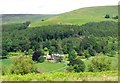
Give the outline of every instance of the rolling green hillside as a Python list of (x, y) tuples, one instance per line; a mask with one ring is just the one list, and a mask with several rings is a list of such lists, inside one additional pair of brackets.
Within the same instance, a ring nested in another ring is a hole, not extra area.
[[(95, 22), (104, 21), (113, 20), (112, 18), (113, 16), (117, 16), (118, 14), (118, 7), (116, 6), (99, 6), (97, 7), (91, 7), (83, 8), (69, 12), (61, 14), (58, 15), (43, 21), (35, 22), (34, 22), (30, 25), (31, 27), (36, 26), (46, 25), (53, 24), (80, 24), (78, 25), (84, 24), (88, 22)], [(106, 14), (109, 14), (111, 18), (108, 19), (104, 18)]]
[(34, 22), (44, 20), (49, 18), (50, 17), (55, 16), (53, 15), (49, 15), (45, 14), (47, 15), (37, 14), (6, 14), (2, 15), (2, 23), (4, 24), (15, 23), (19, 23), (23, 22), (28, 21)]

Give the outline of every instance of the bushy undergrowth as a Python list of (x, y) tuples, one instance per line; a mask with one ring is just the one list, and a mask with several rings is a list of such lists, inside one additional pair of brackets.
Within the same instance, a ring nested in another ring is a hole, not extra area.
[(103, 56), (95, 56), (91, 61), (91, 62), (88, 66), (89, 71), (94, 72), (98, 71), (96, 72), (98, 72), (111, 70), (110, 69), (112, 61), (107, 57)]
[(32, 80), (40, 81), (86, 81), (93, 80), (91, 81), (95, 80), (99, 81), (97, 80), (103, 80), (101, 81), (105, 80), (109, 81), (113, 80), (111, 81), (116, 81), (118, 80), (117, 75), (118, 72), (116, 71), (107, 71), (105, 72), (93, 72), (95, 73), (91, 72), (88, 72), (74, 73), (57, 72), (51, 73), (47, 73), (37, 74), (33, 73), (24, 75), (18, 75), (14, 74), (12, 75), (8, 75), (2, 76), (2, 79), (5, 80), (15, 80), (22, 81), (20, 80), (25, 81), (34, 81)]
[(36, 68), (34, 64), (35, 64), (30, 57), (23, 56), (19, 56), (21, 57), (14, 58), (13, 63), (11, 67), (8, 67), (3, 65), (2, 68), (2, 75), (15, 74), (21, 74), (22, 75), (30, 73), (34, 73), (36, 70)]
[(26, 57), (22, 56), (18, 58), (19, 59), (14, 60), (14, 63), (12, 67), (11, 73), (14, 74), (21, 74), (22, 75), (35, 72), (36, 70), (35, 65), (34, 67), (34, 63), (30, 57)]

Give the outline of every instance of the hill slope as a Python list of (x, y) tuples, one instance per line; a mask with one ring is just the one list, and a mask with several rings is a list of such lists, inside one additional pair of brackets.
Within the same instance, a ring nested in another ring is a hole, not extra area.
[(37, 22), (35, 21), (40, 21), (44, 19), (47, 19), (55, 15), (49, 15), (35, 14), (5, 14), (3, 15), (2, 16), (2, 22), (3, 24), (16, 23), (21, 23), (26, 21)]
[(36, 26), (46, 25), (53, 24), (80, 24), (78, 25), (84, 24), (88, 22), (95, 22), (112, 20), (114, 19), (110, 18), (108, 19), (104, 18), (106, 14), (109, 14), (111, 17), (119, 15), (118, 14), (118, 7), (116, 6), (99, 6), (97, 7), (91, 7), (83, 8), (69, 12), (61, 14), (58, 15), (48, 19), (44, 21), (34, 22), (31, 24), (31, 27)]

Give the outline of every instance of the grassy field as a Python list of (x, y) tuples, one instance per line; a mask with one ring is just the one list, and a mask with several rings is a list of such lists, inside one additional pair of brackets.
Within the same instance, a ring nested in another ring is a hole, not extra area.
[(12, 62), (10, 59), (3, 59), (5, 60), (0, 60), (0, 64), (4, 65), (9, 66), (13, 63)]
[[(36, 63), (35, 65), (37, 69), (40, 73), (44, 73), (57, 72), (65, 72), (67, 67), (67, 64), (63, 63), (56, 63), (45, 62), (41, 63)], [(117, 70), (118, 66), (118, 55), (115, 55), (115, 57), (111, 57), (105, 56), (105, 57), (110, 59), (112, 62), (110, 70), (112, 71)], [(3, 68), (4, 67), (8, 70), (10, 70), (12, 67), (12, 63), (13, 63), (11, 58), (9, 59), (0, 60), (0, 65), (1, 63)], [(91, 57), (88, 59), (82, 59), (84, 62), (86, 66), (85, 71), (86, 72), (88, 72), (89, 68), (88, 70), (88, 65), (92, 62), (90, 60), (95, 57)]]
[[(42, 63), (37, 63), (35, 64), (39, 71), (42, 72), (47, 72), (45, 73), (50, 72), (64, 72), (64, 71), (66, 68), (66, 64), (60, 63), (52, 63), (48, 62), (44, 62)], [(3, 59), (5, 60), (0, 60), (0, 64), (2, 64), (2, 66), (6, 66), (7, 68), (11, 68), (12, 64), (12, 60), (10, 59)]]
[[(62, 63), (54, 63), (48, 62), (44, 62), (42, 63), (36, 63), (36, 66), (40, 72), (64, 72), (67, 66), (66, 65), (68, 64)], [(98, 55), (103, 56), (110, 59), (112, 62), (111, 66), (111, 70), (116, 70), (118, 67), (118, 54), (116, 53), (117, 54), (113, 56), (115, 57), (109, 57), (105, 55), (101, 54), (97, 54), (98, 56), (100, 56)], [(12, 54), (13, 56), (11, 57), (10, 55), (9, 59), (6, 59), (0, 60), (0, 64), (2, 64), (4, 66), (11, 67), (11, 66), (13, 62), (12, 63), (12, 58), (16, 57), (14, 55), (19, 54), (17, 53), (11, 52), (8, 54)], [(84, 71), (88, 71), (88, 68), (87, 68), (90, 63), (90, 60), (95, 57), (91, 57), (88, 59), (81, 59), (85, 62), (86, 66), (86, 70)]]
[(26, 21), (34, 22), (43, 20), (44, 18), (44, 20), (49, 18), (55, 15), (50, 15), (46, 14), (42, 15), (43, 14), (4, 14), (2, 17), (2, 22), (3, 24), (16, 23), (22, 23)]
[(37, 69), (40, 70), (42, 72), (47, 72), (45, 73), (50, 72), (64, 72), (64, 71), (66, 67), (66, 65), (62, 63), (54, 63), (46, 62), (42, 62), (44, 63), (39, 63), (35, 65), (39, 68)]
[(101, 7), (97, 6), (99, 7), (91, 7), (83, 8), (69, 12), (57, 15), (53, 17), (41, 22), (42, 21), (36, 22), (31, 23), (30, 27), (39, 26), (53, 24), (75, 24), (79, 25), (84, 24), (89, 22), (93, 22), (106, 21), (113, 21), (113, 20), (112, 18), (108, 19), (104, 18), (106, 14), (109, 14), (111, 17), (119, 15), (118, 14), (118, 7), (116, 6), (99, 6)]
[(47, 14), (49, 15), (33, 14), (25, 14), (27, 15), (23, 14), (21, 15), (17, 14), (19, 15), (13, 15), (15, 14), (11, 15), (7, 14), (6, 16), (6, 14), (2, 16), (3, 20), (2, 24), (3, 23), (4, 24), (13, 23), (17, 23), (15, 22), (19, 23), (27, 21), (30, 21), (31, 22), (30, 27), (40, 26), (44, 25), (59, 24), (72, 24), (76, 25), (75, 24), (79, 25), (84, 24), (90, 22), (108, 21), (118, 21), (116, 20), (111, 19), (113, 18), (107, 19), (104, 18), (106, 14), (109, 14), (111, 17), (119, 15), (118, 14), (118, 7), (116, 6), (99, 6), (97, 7), (89, 7), (83, 8), (69, 12), (61, 14), (55, 15), (51, 15)]
[(118, 72), (116, 71), (106, 71), (104, 72), (88, 72), (74, 73), (69, 73), (59, 72), (47, 73), (35, 74), (35, 73), (23, 75), (8, 75), (2, 76), (2, 80), (8, 81), (6, 80), (13, 81), (11, 80), (18, 81), (22, 81), (20, 80), (25, 81), (118, 81)]

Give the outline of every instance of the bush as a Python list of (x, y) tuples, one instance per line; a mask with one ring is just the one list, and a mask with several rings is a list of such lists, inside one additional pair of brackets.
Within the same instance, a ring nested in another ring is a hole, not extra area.
[(63, 61), (63, 57), (61, 56), (59, 57), (58, 57), (55, 59), (57, 63), (58, 62), (62, 62)]
[(85, 63), (81, 60), (80, 59), (76, 59), (75, 61), (74, 70), (76, 72), (84, 72), (85, 68)]
[(110, 17), (107, 13), (105, 17), (106, 18), (110, 18)]
[(36, 71), (36, 67), (34, 66), (34, 62), (28, 57), (27, 57), (22, 56), (18, 58), (13, 61), (14, 62), (12, 67), (11, 72), (13, 74), (21, 74), (22, 75), (35, 72)]
[(85, 64), (82, 60), (78, 59), (77, 59), (73, 61), (74, 65), (75, 66), (69, 66), (67, 69), (67, 71), (72, 72), (84, 72), (85, 68)]
[(86, 59), (87, 57), (87, 60), (90, 56), (89, 52), (87, 51), (89, 50), (84, 50), (84, 55)]
[(70, 72), (74, 72), (74, 67), (73, 66), (69, 66), (69, 68), (68, 66), (66, 70)]
[(45, 61), (45, 57), (41, 56), (38, 58), (38, 62), (42, 63), (43, 62)]
[(0, 69), (2, 72), (1, 71), (2, 75), (6, 75), (10, 74), (10, 68), (8, 68), (8, 67), (3, 65), (1, 69), (0, 67)]
[(28, 55), (33, 55), (33, 53), (34, 53), (32, 49), (29, 49), (28, 51)]
[(4, 59), (8, 58), (6, 57), (8, 53), (6, 50), (2, 50), (2, 59), (6, 58)]
[(118, 19), (118, 16), (114, 16), (116, 17), (111, 17), (114, 19)]
[(110, 61), (108, 57), (101, 56), (97, 56), (95, 57), (91, 60), (91, 64), (88, 65), (88, 67), (89, 71), (94, 72), (99, 72), (103, 71), (110, 70), (111, 63), (111, 59)]
[(89, 53), (91, 56), (95, 56), (96, 52), (94, 49), (90, 48), (89, 49)]

